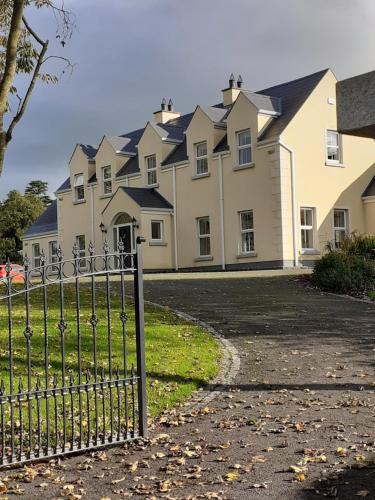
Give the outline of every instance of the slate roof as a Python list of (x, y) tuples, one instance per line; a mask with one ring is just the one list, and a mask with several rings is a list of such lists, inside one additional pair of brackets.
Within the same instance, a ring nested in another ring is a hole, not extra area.
[(61, 185), (56, 191), (56, 193), (58, 193), (67, 190), (71, 189), (70, 177), (68, 177)]
[(132, 131), (121, 135), (109, 138), (113, 144), (116, 151), (121, 151), (122, 153), (137, 154), (137, 145), (145, 129), (143, 128)]
[(145, 188), (125, 187), (120, 188), (137, 203), (140, 207), (145, 208), (154, 208), (173, 209), (173, 205), (172, 205), (157, 191), (153, 188)]
[(362, 195), (363, 197), (374, 196), (375, 196), (375, 175), (369, 184), (366, 188), (363, 194)]
[(296, 114), (317, 85), (330, 69), (326, 69), (310, 75), (282, 84), (271, 87), (257, 92), (257, 94), (263, 94), (267, 96), (281, 98), (282, 114), (269, 125), (259, 138), (259, 140), (264, 140), (277, 137), (280, 135)]
[(243, 93), (248, 99), (251, 102), (255, 105), (258, 110), (263, 110), (268, 112), (282, 114), (282, 102), (281, 98), (272, 96), (265, 95), (254, 92), (247, 91), (243, 91)]
[(134, 174), (140, 172), (139, 166), (138, 155), (133, 157), (132, 157), (126, 162), (124, 164), (117, 173), (115, 177), (119, 177), (130, 174)]
[(215, 153), (226, 151), (229, 151), (229, 148), (227, 140), (227, 134), (225, 134), (225, 136), (221, 139), (217, 145), (214, 150), (214, 154)]
[(185, 136), (183, 142), (174, 148), (165, 159), (161, 164), (163, 166), (174, 164), (188, 159), (187, 153), (187, 149), (186, 138)]
[(95, 146), (89, 145), (79, 144), (80, 147), (83, 152), (89, 159), (93, 159), (95, 156), (97, 152), (97, 148), (93, 147)]
[(54, 231), (57, 232), (57, 202), (55, 199), (45, 210), (41, 215), (28, 230), (24, 233), (23, 237), (29, 237), (43, 233), (46, 233)]
[(158, 123), (151, 123), (151, 125), (162, 138), (166, 140), (176, 141), (181, 142), (184, 137), (185, 128), (177, 125), (171, 125), (168, 123), (164, 124)]

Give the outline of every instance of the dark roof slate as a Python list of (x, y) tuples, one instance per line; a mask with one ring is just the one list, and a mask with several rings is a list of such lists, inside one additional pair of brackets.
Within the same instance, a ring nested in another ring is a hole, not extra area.
[(124, 164), (119, 170), (116, 175), (116, 177), (121, 177), (125, 175), (134, 174), (140, 172), (139, 166), (138, 155), (133, 157), (132, 157), (125, 162)]
[(89, 145), (79, 144), (83, 152), (87, 157), (87, 158), (92, 159), (96, 156), (97, 150), (96, 148), (91, 145)]
[(68, 177), (61, 185), (56, 191), (56, 193), (67, 190), (71, 189), (70, 177)]
[(145, 188), (125, 187), (120, 188), (137, 203), (140, 207), (145, 208), (155, 208), (172, 209), (173, 207), (162, 195), (153, 188)]
[(24, 234), (23, 237), (28, 237), (39, 234), (44, 233), (55, 231), (57, 232), (57, 202), (55, 199), (45, 210), (41, 215), (28, 229)]
[(365, 197), (371, 196), (375, 196), (375, 175), (369, 184), (364, 191), (362, 196)]
[(163, 166), (171, 165), (177, 163), (188, 160), (187, 151), (186, 138), (185, 136), (183, 142), (175, 147), (169, 154), (161, 164)]
[(326, 69), (310, 75), (288, 82), (265, 89), (256, 92), (259, 94), (263, 94), (268, 96), (281, 98), (282, 114), (272, 122), (260, 136), (258, 140), (264, 140), (279, 136), (294, 117), (309, 96), (321, 80), (330, 69)]
[(214, 149), (214, 153), (222, 152), (225, 151), (229, 151), (229, 148), (227, 140), (227, 134), (224, 135), (224, 136), (219, 142)]

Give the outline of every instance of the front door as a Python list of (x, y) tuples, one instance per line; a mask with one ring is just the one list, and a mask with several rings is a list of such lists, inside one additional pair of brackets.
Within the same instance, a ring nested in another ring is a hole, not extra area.
[(130, 222), (129, 224), (119, 225), (114, 227), (114, 245), (116, 251), (119, 243), (121, 240), (124, 244), (124, 251), (127, 253), (131, 253), (134, 247), (133, 238), (133, 226)]

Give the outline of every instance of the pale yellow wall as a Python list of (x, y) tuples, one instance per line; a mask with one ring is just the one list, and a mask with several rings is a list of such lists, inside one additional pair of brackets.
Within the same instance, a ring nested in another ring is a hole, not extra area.
[(57, 233), (51, 234), (43, 236), (36, 236), (33, 238), (27, 238), (23, 240), (23, 256), (26, 256), (31, 259), (31, 267), (33, 267), (33, 263), (32, 260), (33, 256), (32, 247), (33, 244), (39, 243), (41, 252), (43, 250), (46, 256), (46, 263), (50, 263), (49, 247), (49, 243), (53, 241), (58, 241), (58, 237)]
[[(137, 230), (147, 241), (142, 245), (144, 264), (145, 269), (173, 269), (173, 245), (172, 222), (172, 215), (168, 213), (157, 212), (149, 213), (151, 212), (143, 213), (141, 215), (141, 221), (139, 229)], [(156, 244), (151, 241), (151, 221), (163, 221), (164, 236), (162, 244)]]
[(372, 198), (374, 199), (369, 200), (364, 203), (365, 221), (365, 232), (370, 234), (374, 234), (375, 236), (375, 197)]
[[(326, 151), (325, 138), (326, 129), (337, 130), (336, 106), (328, 104), (328, 98), (336, 98), (336, 79), (330, 71), (313, 92), (296, 116), (283, 133), (282, 140), (295, 150), (296, 166), (296, 197), (298, 212), (300, 206), (316, 207), (316, 247), (322, 253), (327, 242), (333, 238), (333, 208), (345, 208), (349, 210), (349, 220), (350, 230), (365, 231), (364, 209), (361, 197), (363, 192), (375, 173), (375, 140), (346, 136), (342, 136), (343, 158), (343, 167), (327, 166), (325, 155)], [(290, 206), (285, 213), (285, 218), (290, 219)], [(285, 165), (290, 166), (290, 160), (285, 156)], [(285, 258), (292, 258), (291, 248)], [(300, 249), (300, 240), (298, 244)]]

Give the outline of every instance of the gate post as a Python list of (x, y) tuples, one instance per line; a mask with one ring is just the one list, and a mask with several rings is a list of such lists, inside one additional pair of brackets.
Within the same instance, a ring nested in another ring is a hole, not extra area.
[(138, 235), (136, 242), (136, 253), (134, 256), (134, 290), (135, 312), (136, 345), (137, 361), (137, 370), (138, 382), (137, 380), (138, 396), (139, 426), (139, 435), (146, 438), (148, 434), (147, 423), (147, 408), (146, 385), (145, 350), (144, 323), (144, 303), (143, 280), (143, 270), (142, 251), (141, 244), (146, 240)]

